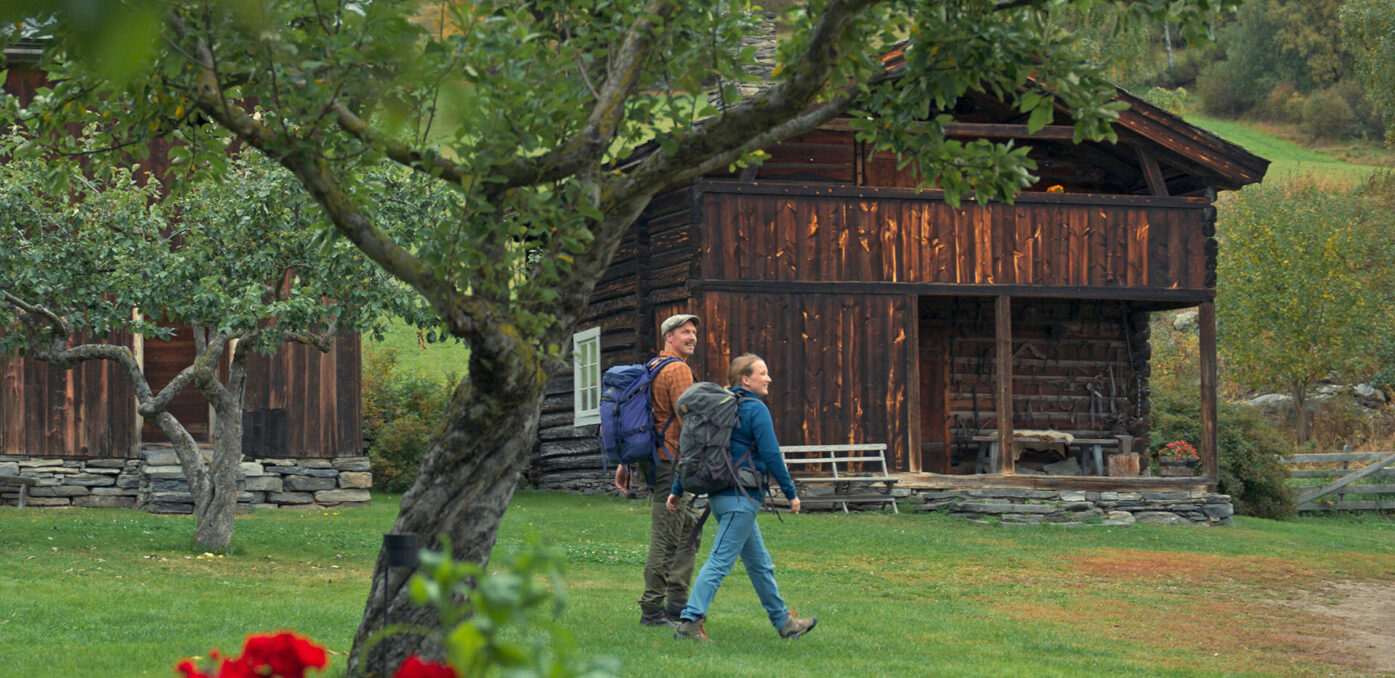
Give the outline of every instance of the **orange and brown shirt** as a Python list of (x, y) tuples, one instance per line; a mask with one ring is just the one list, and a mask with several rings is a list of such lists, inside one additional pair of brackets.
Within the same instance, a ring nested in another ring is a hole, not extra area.
[(692, 371), (680, 355), (670, 350), (665, 350), (658, 356), (679, 358), (679, 362), (668, 364), (656, 375), (651, 383), (651, 403), (654, 414), (656, 430), (662, 428), (666, 422), (672, 419), (664, 435), (665, 443), (658, 453), (661, 459), (669, 461), (677, 461), (679, 454), (678, 445), (682, 422), (675, 416), (676, 401), (695, 381)]

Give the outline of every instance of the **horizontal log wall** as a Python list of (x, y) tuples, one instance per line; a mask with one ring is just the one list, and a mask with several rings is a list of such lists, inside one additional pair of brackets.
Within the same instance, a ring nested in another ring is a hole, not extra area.
[(285, 344), (272, 357), (253, 353), (249, 360), (244, 405), (244, 410), (287, 409), (288, 433), (288, 449), (283, 453), (288, 457), (329, 459), (362, 455), (360, 337), (356, 334), (343, 334), (336, 340), (332, 349), (326, 353), (302, 344)]
[(914, 372), (914, 341), (908, 327), (915, 316), (914, 298), (887, 296), (706, 293), (696, 300), (697, 312), (706, 322), (695, 364), (698, 377), (720, 381), (732, 357), (750, 352), (761, 355), (768, 364), (773, 381), (767, 401), (781, 445), (887, 443), (888, 465), (895, 470), (908, 469)]
[[(1014, 299), (1012, 305), (1012, 359), (1013, 425), (1015, 429), (1051, 429), (1089, 438), (1110, 437), (1124, 432), (1141, 438), (1147, 436), (1147, 315), (1125, 302), (1067, 302)], [(922, 333), (932, 326), (948, 343), (947, 408), (949, 444), (963, 458), (971, 458), (977, 446), (969, 438), (997, 429), (994, 307), (990, 301), (960, 300), (921, 300)]]
[[(88, 361), (70, 370), (60, 369), (36, 360), (0, 358), (0, 454), (74, 458), (93, 457), (134, 457), (137, 453), (135, 400), (129, 377), (123, 369), (108, 360)], [(117, 335), (111, 340), (129, 346), (129, 335)]]
[(778, 186), (709, 182), (703, 197), (704, 235), (701, 269), (705, 280), (906, 282), (989, 285), (1183, 289), (1203, 290), (1214, 284), (1213, 210), (1202, 201), (1136, 198), (1113, 201), (1086, 196), (1023, 195), (1015, 205), (966, 203), (956, 209), (929, 194), (889, 189), (854, 191), (782, 188)]
[[(610, 265), (595, 287), (587, 310), (575, 328), (579, 330), (601, 326), (601, 369), (648, 360), (663, 348), (658, 325), (672, 314), (695, 312), (690, 305), (688, 283), (696, 274), (696, 189), (691, 185), (656, 196), (621, 244)], [(527, 473), (531, 483), (543, 488), (583, 490), (608, 485), (599, 453), (598, 426), (574, 426), (572, 375), (569, 371), (550, 377), (540, 414), (538, 442)]]

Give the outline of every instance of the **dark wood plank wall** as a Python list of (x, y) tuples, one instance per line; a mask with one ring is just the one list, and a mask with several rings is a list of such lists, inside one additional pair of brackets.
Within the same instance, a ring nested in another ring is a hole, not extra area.
[(695, 365), (699, 377), (720, 380), (731, 358), (744, 353), (756, 353), (766, 360), (773, 379), (770, 396), (765, 399), (771, 411), (781, 445), (816, 444), (887, 443), (890, 463), (897, 468), (907, 468), (913, 406), (915, 351), (912, 333), (907, 331), (908, 320), (915, 318), (914, 298), (888, 295), (730, 293), (709, 291), (700, 294), (694, 305), (706, 323)]
[(790, 191), (777, 186), (711, 182), (702, 200), (707, 242), (703, 245), (701, 268), (705, 280), (778, 281), (839, 281), (1177, 289), (1207, 290), (1208, 271), (1214, 271), (1214, 248), (1207, 247), (1209, 207), (1177, 201), (1168, 206), (1154, 206), (1145, 200), (1119, 205), (1067, 195), (1044, 194), (1022, 197), (1016, 205), (966, 203), (958, 209), (936, 199), (873, 189), (849, 195)]
[[(1147, 313), (1124, 301), (1054, 301), (1014, 299), (1011, 307), (1013, 428), (1021, 429), (1049, 429), (1067, 432), (1079, 437), (1109, 437), (1122, 433), (1146, 437), (1148, 425)], [(945, 418), (940, 427), (923, 427), (926, 471), (947, 472), (952, 452), (971, 460), (977, 445), (969, 439), (977, 435), (992, 435), (997, 429), (994, 303), (988, 299), (940, 299), (921, 298), (920, 321), (922, 336), (936, 338), (922, 346), (922, 356), (929, 352), (936, 360), (921, 367), (937, 374), (938, 398), (931, 398), (926, 380), (922, 378), (922, 398), (943, 402)]]
[[(194, 363), (196, 355), (196, 348), (190, 329), (164, 325), (173, 329), (174, 334), (167, 340), (151, 337), (144, 337), (144, 372), (153, 392), (158, 393), (185, 368)], [(206, 442), (210, 440), (208, 402), (191, 383), (171, 401), (168, 410), (190, 433), (197, 441)], [(151, 423), (143, 421), (141, 429), (142, 440), (152, 442), (166, 442), (164, 435)]]
[[(627, 235), (593, 292), (588, 309), (576, 326), (576, 331), (601, 326), (601, 368), (644, 361), (658, 353), (663, 347), (658, 325), (673, 313), (697, 312), (690, 305), (688, 281), (696, 276), (696, 230), (697, 190), (692, 184), (657, 196)], [(583, 489), (607, 484), (602, 476), (596, 426), (573, 426), (573, 380), (570, 371), (549, 378), (539, 420), (539, 439), (528, 473), (531, 482), (544, 488)], [(698, 379), (713, 378), (698, 372)]]
[(287, 410), (288, 446), (284, 456), (296, 458), (330, 458), (362, 455), (360, 344), (359, 334), (346, 333), (337, 339), (331, 351), (323, 353), (311, 347), (299, 344), (284, 345), (272, 356), (253, 353), (249, 360), (244, 405), (245, 410), (282, 409)]
[[(11, 358), (0, 360), (0, 454), (74, 458), (97, 457), (128, 457), (134, 454), (136, 429), (135, 403), (129, 376), (116, 364), (106, 361), (88, 361), (70, 370), (59, 369), (39, 361)], [(114, 341), (129, 345), (129, 335), (113, 336)]]

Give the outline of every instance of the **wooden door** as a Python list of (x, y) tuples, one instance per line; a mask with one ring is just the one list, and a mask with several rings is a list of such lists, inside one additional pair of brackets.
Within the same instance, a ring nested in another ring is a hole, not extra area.
[[(174, 327), (175, 335), (168, 341), (150, 337), (144, 338), (144, 372), (153, 392), (157, 393), (175, 377), (180, 371), (194, 362), (196, 351), (190, 329), (186, 327)], [(168, 411), (180, 421), (197, 441), (209, 441), (209, 405), (194, 385), (190, 384), (169, 404)], [(141, 439), (148, 442), (167, 442), (164, 434), (148, 422), (142, 422)]]

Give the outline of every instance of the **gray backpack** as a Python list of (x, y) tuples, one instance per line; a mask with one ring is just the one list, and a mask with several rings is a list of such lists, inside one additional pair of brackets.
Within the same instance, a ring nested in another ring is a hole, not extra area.
[(697, 382), (686, 390), (676, 402), (677, 413), (682, 422), (679, 446), (681, 454), (677, 467), (677, 472), (684, 490), (696, 494), (706, 494), (730, 488), (757, 488), (766, 484), (763, 475), (757, 471), (751, 451), (740, 460), (734, 462), (730, 450), (731, 434), (738, 420), (738, 403), (745, 398), (712, 382)]

